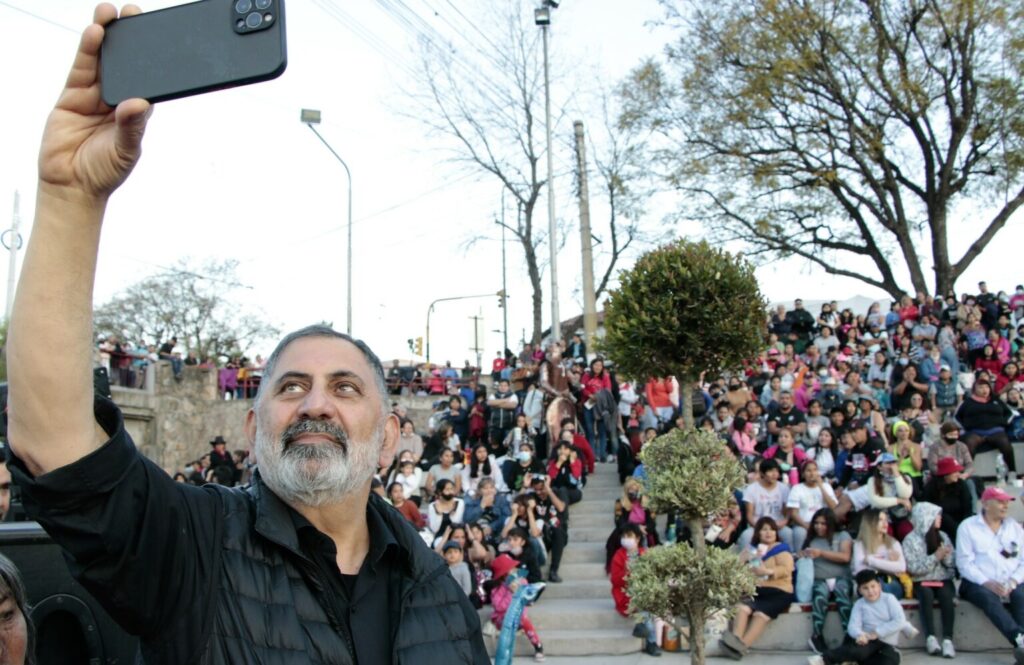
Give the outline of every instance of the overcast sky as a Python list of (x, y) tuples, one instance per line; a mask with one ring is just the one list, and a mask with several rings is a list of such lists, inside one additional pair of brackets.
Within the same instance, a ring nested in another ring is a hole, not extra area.
[[(408, 103), (399, 88), (409, 87), (417, 56), (410, 12), (450, 39), (453, 50), (471, 68), (486, 69), (481, 51), (488, 49), (481, 11), (496, 5), (490, 0), (290, 0), (287, 10), (289, 68), (280, 80), (161, 104), (152, 119), (140, 165), (108, 206), (95, 299), (100, 304), (126, 285), (175, 263), (181, 257), (239, 259), (242, 288), (231, 296), (261, 310), (270, 322), (286, 330), (324, 319), (345, 328), (345, 178), (341, 167), (298, 118), (301, 107), (323, 110), (322, 134), (352, 168), (354, 184), (354, 331), (385, 358), (408, 355), (406, 339), (424, 334), (427, 305), (436, 298), (492, 293), (501, 288), (500, 241), (493, 219), (500, 214), (500, 187), (492, 179), (469, 177), (446, 162), (440, 142), (426, 135), (421, 125), (395, 112)], [(0, 0), (5, 37), (0, 43), (5, 101), (0, 107), (0, 227), (8, 228), (15, 190), (21, 190), (22, 233), (27, 237), (33, 215), (38, 141), (45, 118), (60, 89), (82, 28), (91, 20), (91, 0)], [(600, 118), (579, 99), (567, 100), (569, 87), (594, 90), (600, 82), (620, 80), (642, 57), (657, 54), (668, 35), (647, 25), (660, 14), (655, 0), (564, 0), (553, 16), (552, 47), (558, 67), (553, 103), (581, 109), (568, 114), (556, 142), (566, 144), (575, 118), (595, 127)], [(433, 361), (472, 359), (473, 315), (483, 315), (485, 364), (500, 346), (501, 311), (494, 297), (439, 304), (431, 321)], [(855, 282), (831, 279), (794, 262), (759, 269), (763, 289), (770, 300), (878, 295)], [(1021, 239), (1018, 220), (957, 286), (986, 277), (995, 288), (1010, 288)], [(520, 254), (508, 244), (509, 340), (514, 349), (530, 326), (530, 289)], [(578, 231), (573, 230), (558, 262), (562, 319), (580, 312)], [(555, 186), (558, 214), (573, 223), (578, 217), (570, 178), (564, 176)], [(491, 237), (466, 251), (466, 238), (485, 234)], [(182, 3), (163, 1), (143, 4), (149, 10)], [(601, 201), (593, 200), (595, 220), (602, 220)], [(572, 156), (563, 152), (556, 160), (564, 166)], [(537, 222), (546, 225), (545, 202)], [(545, 303), (545, 326), (550, 324), (550, 307)], [(551, 286), (545, 273), (545, 300)]]

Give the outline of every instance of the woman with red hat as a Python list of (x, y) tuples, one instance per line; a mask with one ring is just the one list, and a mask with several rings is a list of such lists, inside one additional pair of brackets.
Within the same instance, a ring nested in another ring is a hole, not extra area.
[(955, 545), (957, 528), (961, 522), (973, 515), (973, 500), (968, 481), (964, 480), (961, 474), (965, 470), (955, 457), (941, 457), (933, 469), (932, 477), (924, 489), (924, 500), (941, 507), (943, 518), (940, 527)]

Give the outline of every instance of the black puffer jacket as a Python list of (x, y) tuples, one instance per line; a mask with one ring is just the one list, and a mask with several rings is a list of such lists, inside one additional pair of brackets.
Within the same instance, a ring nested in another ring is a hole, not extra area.
[[(308, 581), (315, 578), (313, 563), (303, 555), (286, 506), (257, 479), (248, 492), (222, 491), (225, 512), (223, 542), (222, 578), (210, 622), (210, 631), (200, 662), (206, 665), (232, 665), (240, 663), (264, 663), (269, 665), (348, 664), (353, 662), (341, 632), (331, 627), (337, 623), (317, 601)], [(397, 540), (403, 553), (399, 585), (391, 589), (392, 625), (397, 627), (393, 642), (392, 662), (398, 665), (490, 664), (481, 637), (478, 615), (450, 573), (446, 563), (425, 545), (407, 521), (375, 494), (370, 495), (370, 510), (376, 511)]]

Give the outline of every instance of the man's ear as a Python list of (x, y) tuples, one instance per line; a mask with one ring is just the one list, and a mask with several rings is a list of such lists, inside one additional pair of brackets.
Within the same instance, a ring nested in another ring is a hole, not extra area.
[(246, 415), (246, 420), (244, 426), (244, 431), (247, 441), (247, 447), (254, 463), (258, 463), (256, 456), (255, 444), (257, 429), (255, 408), (251, 408)]
[(382, 445), (378, 461), (378, 467), (383, 468), (389, 467), (392, 463), (396, 455), (400, 434), (400, 423), (398, 418), (394, 413), (389, 413), (385, 419)]

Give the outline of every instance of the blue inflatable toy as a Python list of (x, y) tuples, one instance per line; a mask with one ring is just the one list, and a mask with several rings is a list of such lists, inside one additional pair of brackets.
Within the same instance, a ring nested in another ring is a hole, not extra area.
[(521, 616), (526, 607), (534, 602), (539, 596), (545, 587), (544, 583), (529, 584), (525, 582), (526, 574), (525, 569), (520, 568), (508, 573), (507, 585), (519, 580), (522, 582), (514, 594), (512, 601), (504, 617), (497, 645), (495, 656), (495, 665), (511, 665), (515, 648), (515, 638), (520, 626)]

